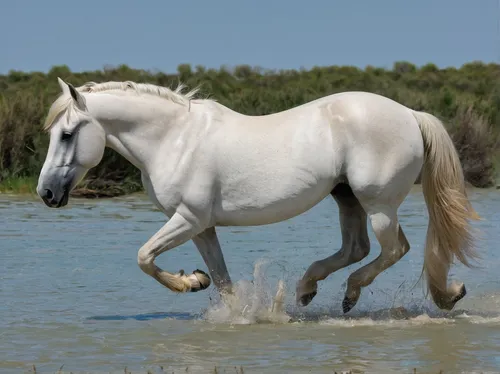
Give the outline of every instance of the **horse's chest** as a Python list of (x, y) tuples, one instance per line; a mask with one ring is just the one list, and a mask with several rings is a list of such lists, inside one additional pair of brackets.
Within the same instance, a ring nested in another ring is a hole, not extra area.
[[(144, 172), (141, 176), (141, 178), (144, 189), (148, 196), (155, 206), (169, 217), (171, 217), (175, 211), (175, 203), (172, 201), (167, 201), (162, 197), (165, 196), (165, 191), (161, 191), (161, 193), (155, 190), (154, 186), (151, 180)], [(173, 196), (176, 194), (171, 194), (169, 195)]]

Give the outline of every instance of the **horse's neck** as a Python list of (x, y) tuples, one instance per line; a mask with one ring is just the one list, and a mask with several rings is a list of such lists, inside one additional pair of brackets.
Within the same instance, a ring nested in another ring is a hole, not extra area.
[(106, 135), (106, 145), (120, 154), (143, 172), (147, 172), (148, 166), (156, 156), (159, 149), (163, 148), (169, 137), (173, 137), (182, 123), (179, 123), (182, 117), (181, 113), (186, 111), (187, 109), (165, 100), (160, 100), (154, 97), (150, 98), (136, 96), (100, 94), (92, 94), (87, 97), (88, 108), (104, 128)]

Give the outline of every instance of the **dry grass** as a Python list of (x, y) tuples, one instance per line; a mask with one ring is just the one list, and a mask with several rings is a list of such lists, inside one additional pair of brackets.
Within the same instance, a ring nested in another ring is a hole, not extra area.
[[(465, 180), (468, 185), (479, 188), (488, 188), (497, 184), (497, 179), (500, 174), (500, 138), (498, 132), (494, 131), (493, 129), (485, 119), (474, 111), (472, 106), (463, 106), (458, 108), (454, 118), (448, 125), (447, 129), (457, 150), (464, 173)], [(415, 183), (420, 185), (421, 181), (421, 175), (419, 175)]]
[(490, 187), (494, 185), (496, 181), (495, 161), (500, 147), (500, 143), (498, 134), (494, 133), (491, 127), (485, 120), (485, 119), (474, 112), (472, 107), (458, 109), (453, 123), (453, 127), (451, 131), (451, 136), (459, 154), (460, 160), (464, 170), (465, 179), (471, 184), (476, 187)]

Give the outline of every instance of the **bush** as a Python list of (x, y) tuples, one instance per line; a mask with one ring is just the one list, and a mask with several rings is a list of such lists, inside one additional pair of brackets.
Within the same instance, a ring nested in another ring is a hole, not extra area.
[(498, 135), (494, 133), (488, 123), (470, 107), (464, 108), (460, 108), (453, 121), (453, 127), (451, 131), (451, 135), (458, 152), (464, 169), (465, 179), (471, 184), (476, 187), (491, 187), (495, 182), (495, 173), (494, 160), (499, 146)]
[[(135, 69), (122, 65), (115, 68), (107, 66), (103, 70), (74, 73), (66, 66), (54, 66), (48, 74), (38, 72), (29, 73), (13, 71), (6, 75), (0, 75), (0, 181), (15, 178), (36, 179), (43, 163), (49, 137), (41, 132), (42, 123), (49, 107), (60, 91), (57, 81), (59, 75), (76, 86), (88, 81), (129, 80), (152, 83), (165, 86), (176, 86), (180, 79), (190, 87), (201, 85), (202, 93), (215, 98), (222, 104), (247, 115), (261, 115), (284, 110), (332, 93), (353, 90), (369, 91), (389, 97), (413, 109), (426, 111), (435, 115), (447, 123), (464, 165), (467, 180), (476, 187), (489, 187), (494, 181), (494, 161), (498, 152), (497, 135), (500, 123), (500, 89), (498, 84), (500, 73), (500, 65), (474, 62), (458, 68), (439, 69), (431, 63), (419, 68), (409, 62), (396, 62), (392, 70), (368, 66), (365, 70), (348, 66), (336, 66), (316, 67), (310, 70), (293, 70), (271, 71), (245, 65), (233, 68), (209, 69), (199, 66), (193, 68), (188, 64), (181, 64), (176, 73), (151, 72)], [(141, 189), (140, 173), (123, 158), (110, 150), (106, 150), (103, 162), (90, 173), (82, 185), (93, 194), (105, 190), (112, 190), (114, 194), (132, 192)]]

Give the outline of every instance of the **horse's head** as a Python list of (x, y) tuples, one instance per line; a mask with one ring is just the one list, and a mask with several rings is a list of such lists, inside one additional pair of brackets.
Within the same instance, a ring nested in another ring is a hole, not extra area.
[(47, 206), (54, 208), (65, 206), (68, 202), (70, 192), (83, 178), (89, 170), (97, 165), (102, 160), (106, 142), (106, 135), (100, 123), (88, 113), (85, 97), (71, 85), (58, 78), (59, 84), (62, 90), (61, 96), (52, 104), (47, 117), (45, 128), (49, 131), (50, 139), (48, 151), (38, 181), (37, 192)]

